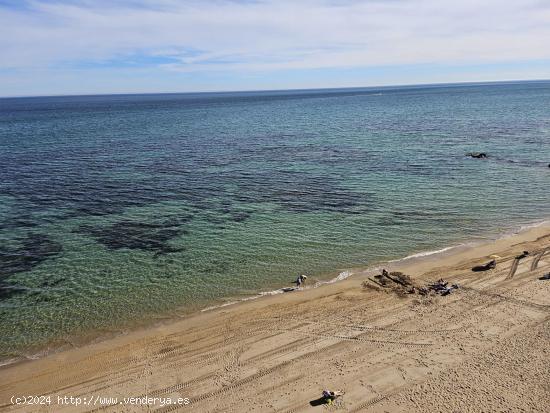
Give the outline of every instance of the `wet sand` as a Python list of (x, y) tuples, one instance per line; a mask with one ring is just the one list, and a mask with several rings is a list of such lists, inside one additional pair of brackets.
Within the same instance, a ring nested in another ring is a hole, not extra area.
[[(373, 271), (356, 271), (351, 279), (313, 289), (277, 295), (205, 312), (180, 320), (48, 356), (42, 359), (0, 368), (0, 411), (29, 412), (185, 412), (292, 412), (332, 410), (346, 412), (412, 412), (547, 411), (550, 394), (550, 280), (544, 281), (537, 279), (550, 271), (550, 226), (545, 225), (496, 241), (431, 256), (387, 264), (387, 270), (407, 273), (418, 286), (442, 278), (461, 287), (447, 296), (394, 293), (392, 288), (379, 288), (368, 280)], [(50, 401), (40, 406), (10, 403), (11, 396), (50, 395)], [(341, 390), (346, 393), (334, 404), (313, 406), (324, 389)], [(493, 254), (498, 255), (496, 269), (483, 272), (472, 272), (471, 267), (488, 261)], [(515, 257), (525, 250), (531, 253), (520, 261), (513, 277), (509, 274)], [(81, 405), (59, 403), (58, 396), (79, 397)], [(157, 398), (145, 406), (122, 398), (144, 397)], [(181, 404), (162, 405), (168, 399)]]

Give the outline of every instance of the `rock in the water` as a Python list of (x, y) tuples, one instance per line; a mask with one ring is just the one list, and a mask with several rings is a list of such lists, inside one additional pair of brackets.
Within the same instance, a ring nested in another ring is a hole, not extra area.
[(482, 152), (470, 152), (472, 153), (468, 153), (467, 155), (473, 158), (479, 158), (477, 159), (483, 158), (487, 158), (487, 154)]

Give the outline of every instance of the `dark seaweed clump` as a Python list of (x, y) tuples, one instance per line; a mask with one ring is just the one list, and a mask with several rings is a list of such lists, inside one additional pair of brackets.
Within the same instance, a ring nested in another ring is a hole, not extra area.
[(0, 301), (7, 299), (15, 295), (23, 293), (26, 289), (16, 286), (0, 281)]
[(111, 225), (100, 227), (96, 227), (89, 225), (84, 225), (79, 227), (78, 232), (93, 236), (100, 243), (112, 250), (127, 249), (142, 250), (154, 252), (158, 255), (181, 251), (181, 249), (175, 248), (169, 245), (167, 242), (176, 237), (186, 233), (185, 229), (175, 226), (174, 222), (156, 223), (145, 223), (130, 221), (121, 221)]
[(36, 266), (47, 260), (58, 256), (62, 250), (61, 244), (52, 240), (47, 236), (43, 234), (28, 233), (21, 241), (21, 246), (14, 248), (7, 248), (0, 245), (0, 279), (5, 278), (13, 274), (32, 270)]
[(248, 211), (239, 211), (237, 212), (233, 212), (231, 215), (231, 217), (232, 221), (237, 222), (243, 222), (247, 220), (251, 217), (252, 213)]
[(43, 234), (29, 233), (20, 241), (20, 247), (11, 248), (0, 245), (0, 300), (6, 299), (14, 295), (23, 293), (27, 289), (10, 284), (7, 280), (10, 276), (17, 273), (29, 271), (45, 261), (59, 256), (62, 251), (62, 245)]
[(277, 173), (240, 177), (240, 182), (244, 182), (242, 190), (235, 196), (238, 201), (248, 203), (276, 203), (280, 209), (290, 212), (297, 213), (326, 212), (335, 212), (349, 214), (365, 213), (369, 202), (366, 194), (351, 191), (340, 186), (336, 180), (323, 176), (316, 176), (305, 174), (294, 176), (295, 174), (281, 171)]

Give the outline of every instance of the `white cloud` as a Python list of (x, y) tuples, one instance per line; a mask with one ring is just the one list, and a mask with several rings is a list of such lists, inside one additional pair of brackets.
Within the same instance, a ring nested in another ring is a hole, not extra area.
[(359, 67), (429, 63), (455, 64), (507, 62), (550, 59), (550, 3), (535, 0), (499, 1), (396, 0), (380, 1), (209, 1), (114, 1), (33, 1), (25, 8), (0, 8), (0, 68), (24, 69), (53, 66), (58, 67), (76, 62), (121, 59), (138, 54), (174, 57), (174, 63), (159, 65), (164, 69), (174, 71), (246, 70), (257, 71), (300, 68)]

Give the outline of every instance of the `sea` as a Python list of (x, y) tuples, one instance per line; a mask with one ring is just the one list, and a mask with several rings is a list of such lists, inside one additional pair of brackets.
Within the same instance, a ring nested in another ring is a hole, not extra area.
[[(410, 255), (497, 237), (550, 219), (550, 81), (280, 91), (0, 98), (0, 359), (7, 360), (30, 358), (105, 334), (113, 334), (272, 290), (291, 285), (298, 274), (307, 274), (309, 283), (331, 280), (351, 268), (361, 268)], [(471, 152), (485, 152), (488, 158), (478, 159), (466, 155)]]

